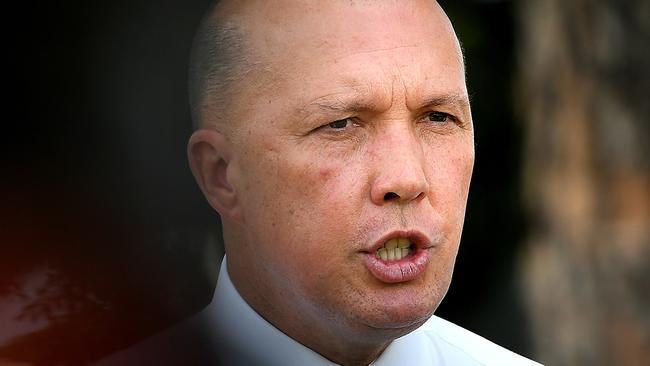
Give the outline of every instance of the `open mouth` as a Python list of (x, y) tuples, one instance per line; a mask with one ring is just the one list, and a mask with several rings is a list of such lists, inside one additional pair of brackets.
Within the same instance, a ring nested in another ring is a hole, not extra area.
[(365, 264), (368, 270), (379, 280), (385, 283), (394, 283), (410, 281), (418, 277), (425, 271), (430, 260), (432, 244), (430, 240), (422, 233), (415, 231), (401, 231), (391, 233), (378, 241), (373, 247), (366, 251), (362, 251)]
[(375, 253), (376, 257), (384, 261), (396, 261), (406, 257), (410, 255), (414, 250), (414, 245), (410, 239), (401, 237), (399, 238), (394, 238), (389, 240), (381, 247), (377, 249)]

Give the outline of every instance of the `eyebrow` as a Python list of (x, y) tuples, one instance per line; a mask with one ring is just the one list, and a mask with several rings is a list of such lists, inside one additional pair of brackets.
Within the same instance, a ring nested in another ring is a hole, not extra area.
[(456, 111), (452, 112), (462, 121), (471, 121), (470, 101), (468, 96), (458, 93), (448, 93), (450, 94), (438, 95), (426, 99), (418, 106), (418, 110), (435, 107), (448, 106)]
[(361, 112), (376, 109), (377, 103), (372, 102), (365, 100), (358, 94), (352, 94), (341, 98), (329, 97), (320, 98), (306, 106), (306, 110), (316, 109), (325, 112)]
[(468, 98), (460, 94), (452, 93), (451, 94), (439, 95), (429, 98), (425, 99), (418, 108), (421, 109), (426, 107), (446, 105), (450, 105), (455, 106), (462, 109), (467, 109), (470, 105)]
[[(301, 109), (304, 111), (318, 110), (327, 113), (338, 113), (342, 112), (353, 113), (376, 110), (379, 103), (370, 100), (362, 97), (362, 94), (354, 93), (355, 94), (346, 95), (342, 97), (335, 97), (327, 96), (319, 98)], [(468, 98), (458, 93), (450, 93), (448, 94), (438, 95), (427, 98), (418, 105), (417, 109), (423, 109), (428, 107), (432, 107), (448, 105), (459, 109), (459, 113), (468, 110), (470, 105)]]

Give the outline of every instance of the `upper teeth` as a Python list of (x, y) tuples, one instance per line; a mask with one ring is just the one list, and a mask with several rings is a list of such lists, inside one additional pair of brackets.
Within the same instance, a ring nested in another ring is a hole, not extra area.
[(396, 238), (388, 241), (384, 244), (384, 246), (377, 250), (376, 255), (379, 259), (380, 258), (385, 261), (399, 260), (407, 256), (411, 253), (411, 248), (410, 248), (412, 244), (408, 238)]

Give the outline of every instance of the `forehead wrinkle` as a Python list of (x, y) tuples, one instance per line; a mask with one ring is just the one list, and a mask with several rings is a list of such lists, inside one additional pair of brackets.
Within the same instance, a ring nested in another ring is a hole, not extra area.
[[(334, 61), (337, 62), (346, 58), (361, 54), (367, 54), (383, 52), (392, 51), (398, 49), (416, 48), (420, 46), (417, 44), (413, 44), (409, 45), (406, 45), (390, 47), (379, 48), (364, 50), (357, 50), (352, 53), (341, 53), (334, 58)], [(327, 42), (322, 44), (329, 45)]]
[(372, 86), (370, 82), (359, 88), (360, 83), (349, 92), (336, 92), (323, 95), (308, 103), (301, 110), (308, 112), (317, 111), (334, 113), (339, 112), (355, 112), (378, 111), (387, 109), (382, 102), (385, 98), (379, 88)]
[(394, 85), (398, 82), (400, 82), (402, 87), (402, 97), (401, 101), (405, 104), (408, 104), (408, 89), (406, 84), (406, 80), (402, 72), (402, 68), (398, 65), (395, 65), (396, 75), (394, 75), (393, 80), (391, 84), (391, 109), (395, 102), (395, 96), (396, 98), (395, 90), (396, 86)]

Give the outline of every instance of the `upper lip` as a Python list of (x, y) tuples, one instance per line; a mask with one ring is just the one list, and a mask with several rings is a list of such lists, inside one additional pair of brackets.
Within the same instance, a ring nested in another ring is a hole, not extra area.
[(392, 239), (399, 238), (408, 238), (415, 247), (417, 249), (426, 249), (432, 247), (433, 245), (430, 239), (423, 233), (419, 231), (415, 230), (399, 230), (397, 231), (393, 231), (383, 236), (372, 245), (366, 252), (373, 253), (385, 245), (385, 243)]

